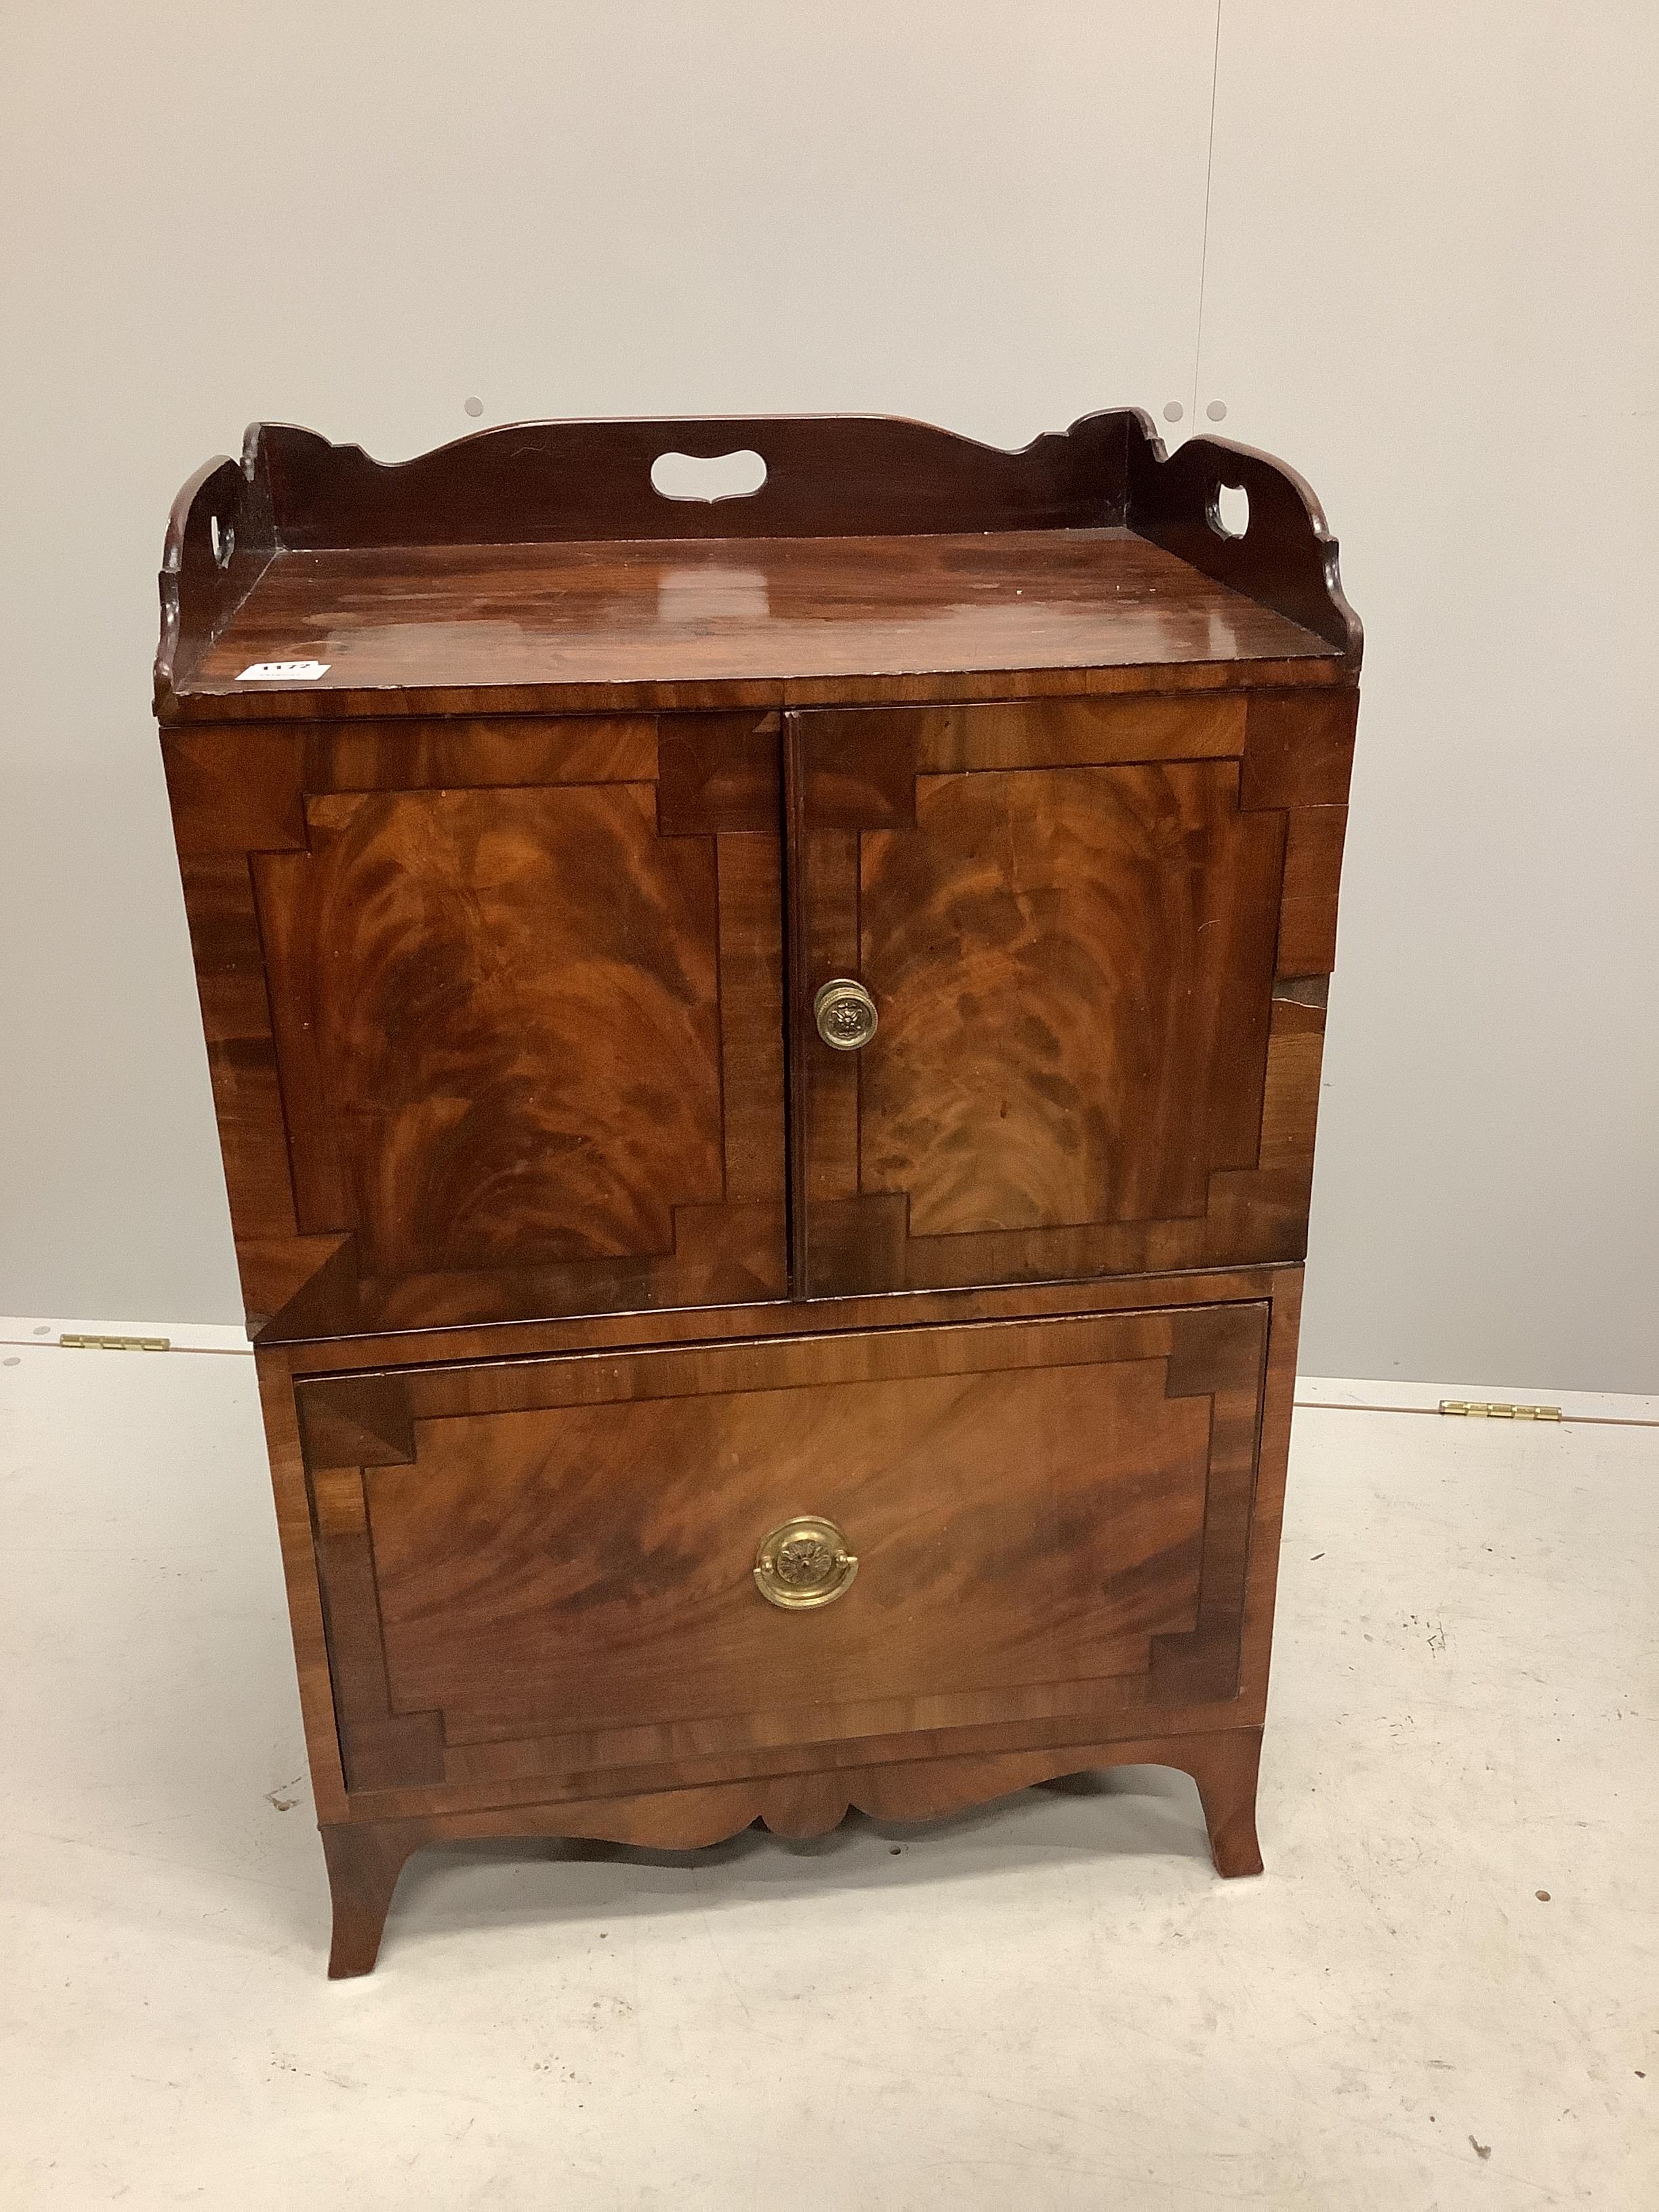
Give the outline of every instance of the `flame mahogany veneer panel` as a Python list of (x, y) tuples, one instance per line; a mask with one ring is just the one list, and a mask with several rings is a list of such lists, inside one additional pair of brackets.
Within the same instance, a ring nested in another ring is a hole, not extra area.
[(860, 840), (860, 969), (878, 993), (887, 1038), (864, 1064), (860, 1126), (860, 1188), (907, 1193), (911, 1236), (1046, 1229), (1201, 1213), (1212, 1170), (1255, 1162), (1280, 862), (1279, 824), (1237, 814), (1235, 769), (1205, 762), (919, 776), (914, 830), (875, 830)]
[(659, 837), (653, 786), (620, 782), (600, 787), (349, 794), (310, 801), (305, 854), (262, 856), (254, 874), (282, 1024), (278, 1054), (294, 1067), (307, 1054), (316, 1066), (315, 1108), (295, 1133), (295, 1165), (319, 1227), (355, 1222), (363, 1272), (375, 1277), (672, 1254), (674, 1206), (719, 1198), (721, 1188), (717, 878), (713, 840)]

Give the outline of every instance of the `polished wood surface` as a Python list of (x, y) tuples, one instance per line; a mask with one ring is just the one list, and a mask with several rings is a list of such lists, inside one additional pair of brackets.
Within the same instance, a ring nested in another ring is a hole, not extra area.
[[(1305, 985), (1331, 965), (1352, 717), (1352, 695), (1267, 695), (811, 714), (788, 716), (795, 1115), (797, 1288), (816, 1296), (1298, 1257), (1304, 1250), (1323, 1018)], [(812, 1031), (814, 994), (837, 975), (857, 979), (873, 994), (881, 1018), (874, 1040), (855, 1054), (829, 1049)]]
[[(453, 1836), (568, 1834), (691, 1848), (759, 1820), (783, 1836), (823, 1834), (849, 1809), (921, 1820), (1089, 1765), (1163, 1761), (1194, 1775), (1219, 1872), (1259, 1871), (1254, 1814), (1360, 641), (1317, 501), (1281, 463), (1208, 439), (1166, 457), (1145, 416), (1122, 410), (1009, 453), (890, 420), (515, 425), (394, 466), (270, 425), (180, 493), (165, 550), (155, 696), (270, 1461), (312, 1777), (335, 1902), (334, 1974), (368, 1972), (408, 1852)], [(842, 1526), (858, 1571), (829, 1606), (786, 1612), (755, 1585), (761, 1539), (800, 1513)], [(655, 459), (745, 449), (766, 465), (760, 490), (708, 505), (653, 489)], [(872, 992), (881, 1018), (862, 1052), (832, 1053), (812, 1022), (817, 986), (839, 975)], [(320, 680), (239, 684), (248, 660), (325, 659)]]
[(312, 702), (385, 692), (444, 693), (602, 686), (624, 695), (689, 681), (764, 687), (780, 699), (814, 679), (910, 678), (940, 668), (983, 673), (1332, 658), (1328, 643), (1127, 530), (900, 538), (848, 538), (358, 550), (277, 555), (179, 690), (193, 702), (269, 696), (236, 681), (249, 664), (301, 659), (327, 663), (327, 674), (302, 688)]
[[(1071, 1714), (1104, 1717), (1237, 1692), (1267, 1308), (1228, 1304), (1176, 1311), (893, 1331), (500, 1365), (446, 1367), (301, 1384), (299, 1396), (349, 1789), (565, 1782), (610, 1769), (658, 1770), (680, 1759)], [(802, 1510), (842, 1526), (860, 1563), (852, 1587), (830, 1606), (797, 1617), (767, 1605), (750, 1576), (762, 1536)]]

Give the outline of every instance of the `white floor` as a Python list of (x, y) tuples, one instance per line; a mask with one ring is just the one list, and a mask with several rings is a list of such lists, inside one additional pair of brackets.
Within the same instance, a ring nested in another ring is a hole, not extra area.
[(1222, 1885), (1209, 1870), (1191, 1785), (1163, 1771), (1040, 1791), (923, 1831), (853, 1826), (808, 1847), (754, 1835), (684, 1862), (591, 1845), (541, 1854), (483, 1845), (421, 1856), (404, 1879), (374, 1977), (325, 1982), (326, 1893), (307, 1795), (249, 1362), (234, 1355), (88, 1353), (0, 1345), (0, 1695), (4, 1714), (0, 2203), (20, 2212), (208, 2206), (252, 2212), (624, 2208), (1173, 2212), (1229, 2204), (1305, 2212), (1659, 2205), (1659, 1775), (1655, 1649), (1659, 1429), (1490, 1425), (1336, 1409), (1299, 1413), (1261, 1820), (1266, 1878)]

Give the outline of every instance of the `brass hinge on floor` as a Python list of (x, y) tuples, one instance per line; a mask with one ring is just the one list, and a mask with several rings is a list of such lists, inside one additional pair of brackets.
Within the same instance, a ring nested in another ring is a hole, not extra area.
[(169, 1338), (75, 1334), (63, 1334), (58, 1340), (60, 1347), (112, 1351), (165, 1352), (171, 1348)]
[(1522, 1420), (1561, 1421), (1564, 1416), (1559, 1406), (1496, 1402), (1441, 1401), (1437, 1407), (1440, 1414), (1479, 1418)]

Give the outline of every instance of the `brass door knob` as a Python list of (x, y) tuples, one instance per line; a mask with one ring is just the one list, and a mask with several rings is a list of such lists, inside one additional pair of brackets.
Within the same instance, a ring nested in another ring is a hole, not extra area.
[(785, 1610), (805, 1609), (826, 1605), (843, 1595), (854, 1579), (859, 1560), (848, 1552), (843, 1534), (835, 1523), (817, 1516), (797, 1516), (773, 1529), (762, 1542), (752, 1574), (760, 1593), (770, 1603)]
[(821, 1039), (832, 1048), (843, 1051), (860, 1050), (876, 1034), (878, 1022), (877, 1006), (868, 991), (858, 981), (841, 977), (823, 984), (812, 1002), (814, 1018)]

